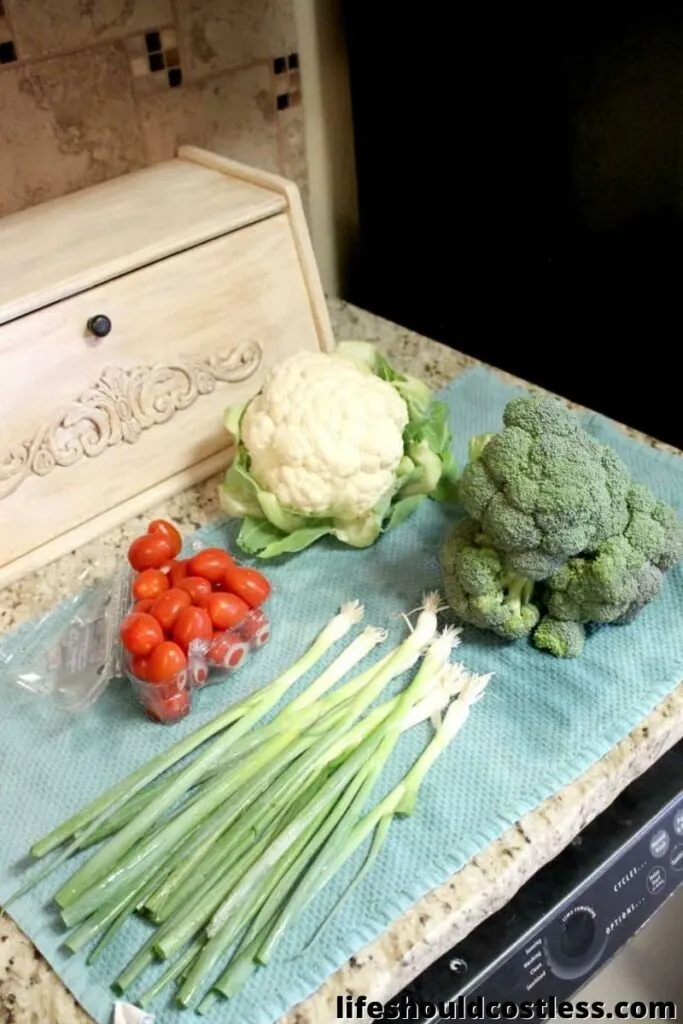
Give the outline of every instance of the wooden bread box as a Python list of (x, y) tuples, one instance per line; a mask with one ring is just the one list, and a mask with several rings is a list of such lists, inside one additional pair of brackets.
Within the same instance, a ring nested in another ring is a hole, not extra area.
[(225, 407), (254, 395), (270, 365), (298, 350), (332, 350), (334, 339), (297, 187), (288, 181), (192, 147), (182, 147), (175, 159), (0, 219), (0, 586), (42, 565), (226, 466), (233, 455), (221, 420)]

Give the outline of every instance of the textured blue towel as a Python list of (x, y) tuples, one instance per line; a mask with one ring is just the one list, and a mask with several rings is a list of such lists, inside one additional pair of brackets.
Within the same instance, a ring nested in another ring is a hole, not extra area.
[[(394, 825), (380, 858), (328, 927), (302, 957), (298, 954), (358, 866), (357, 860), (316, 899), (282, 943), (271, 965), (254, 977), (239, 998), (217, 1005), (211, 1018), (230, 1024), (271, 1024), (428, 891), (442, 883), (522, 815), (578, 777), (632, 729), (683, 677), (683, 566), (670, 573), (661, 596), (631, 627), (607, 629), (591, 638), (580, 661), (560, 662), (523, 643), (511, 647), (470, 630), (459, 653), (473, 670), (496, 672), (496, 678), (462, 733), (428, 776), (415, 815)], [(34, 840), (143, 761), (210, 718), (222, 705), (268, 680), (295, 658), (343, 600), (358, 596), (367, 604), (366, 623), (393, 624), (393, 640), (402, 632), (396, 613), (416, 607), (422, 591), (440, 583), (436, 555), (453, 512), (428, 502), (415, 515), (369, 550), (352, 552), (323, 542), (280, 565), (272, 564), (274, 638), (231, 683), (203, 691), (192, 716), (170, 729), (147, 722), (128, 698), (124, 683), (113, 684), (92, 711), (81, 718), (64, 717), (40, 706), (41, 702), (4, 689), (0, 730), (2, 842), (0, 852), (0, 902), (18, 884), (16, 864)], [(83, 957), (68, 957), (60, 948), (62, 934), (45, 902), (56, 886), (54, 878), (17, 904), (12, 913), (96, 1021), (109, 1021), (112, 1005), (109, 983), (148, 932), (144, 922), (131, 922), (95, 966), (86, 969)], [(479, 368), (460, 376), (445, 390), (459, 461), (464, 461), (468, 436), (498, 429), (504, 404), (518, 392)], [(683, 461), (631, 440), (600, 417), (588, 416), (585, 423), (592, 434), (613, 445), (640, 479), (680, 510), (683, 503)], [(402, 775), (430, 734), (426, 724), (403, 738), (382, 782), (384, 790)], [(155, 1008), (159, 1024), (187, 1020), (163, 998)], [(231, 542), (232, 529), (222, 524), (203, 533), (209, 542)]]

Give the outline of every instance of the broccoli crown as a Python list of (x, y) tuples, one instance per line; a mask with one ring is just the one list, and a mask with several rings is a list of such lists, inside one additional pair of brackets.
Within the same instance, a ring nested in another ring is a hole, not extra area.
[(622, 535), (610, 538), (592, 552), (571, 559), (547, 582), (546, 602), (550, 614), (560, 620), (575, 620), (579, 622), (607, 622), (624, 623), (631, 622), (647, 604), (657, 596), (661, 587), (664, 573), (683, 556), (683, 531), (673, 509), (656, 499), (646, 487), (634, 484), (627, 495), (629, 519)]
[(534, 586), (533, 581), (510, 573), (504, 566), (500, 557), (474, 520), (465, 518), (454, 525), (444, 545), (441, 556), (446, 598), (455, 615), (474, 626), (492, 631), (503, 638), (512, 640), (527, 636), (538, 622), (540, 612), (531, 602)]
[(573, 621), (562, 621), (546, 615), (534, 631), (533, 642), (536, 647), (549, 652), (557, 657), (566, 658), (578, 657), (582, 652), (585, 640), (585, 629), (580, 623)]
[(468, 514), (478, 521), (510, 571), (539, 581), (552, 575), (570, 556), (594, 549), (607, 538), (624, 532), (629, 516), (626, 502), (631, 480), (626, 466), (610, 448), (600, 444), (585, 432), (574, 415), (557, 400), (534, 396), (514, 399), (505, 408), (503, 430), (482, 445), (473, 444), (472, 453), (479, 456), (468, 462), (460, 481), (460, 497)]

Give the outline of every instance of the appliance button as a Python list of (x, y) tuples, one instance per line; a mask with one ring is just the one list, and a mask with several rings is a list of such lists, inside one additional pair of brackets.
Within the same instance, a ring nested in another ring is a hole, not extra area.
[(665, 869), (661, 866), (657, 865), (650, 870), (647, 876), (646, 883), (648, 891), (653, 895), (658, 894), (665, 887), (667, 878)]
[(467, 973), (468, 967), (466, 962), (461, 958), (454, 958), (449, 961), (448, 966), (450, 971), (455, 974), (460, 975)]
[(664, 829), (660, 829), (651, 837), (650, 844), (650, 851), (653, 857), (660, 858), (666, 855), (669, 849), (670, 843), (670, 839), (669, 835)]
[(676, 834), (683, 837), (683, 805), (676, 810), (674, 817), (673, 827)]
[(670, 858), (670, 865), (674, 871), (679, 872), (683, 871), (683, 843), (679, 843), (674, 846)]

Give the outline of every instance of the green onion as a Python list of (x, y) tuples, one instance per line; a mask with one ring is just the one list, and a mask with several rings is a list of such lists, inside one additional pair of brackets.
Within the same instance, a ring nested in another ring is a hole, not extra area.
[[(154, 931), (116, 978), (114, 988), (124, 993), (158, 957), (169, 960), (166, 968), (147, 988), (140, 1001), (146, 1006), (168, 985), (175, 983), (181, 1005), (193, 1005), (213, 983), (198, 1007), (203, 1014), (219, 994), (234, 995), (258, 964), (267, 962), (291, 921), (373, 832), (373, 843), (350, 888), (358, 884), (378, 853), (394, 818), (412, 811), (424, 774), (467, 718), (469, 707), (487, 682), (448, 662), (458, 634), (449, 629), (436, 638), (438, 595), (428, 595), (411, 632), (393, 651), (362, 671), (352, 671), (387, 635), (373, 626), (357, 635), (301, 693), (276, 709), (291, 688), (360, 618), (362, 611), (357, 602), (344, 606), (295, 664), (273, 681), (129, 776), (33, 846), (34, 856), (62, 847), (40, 878), (76, 850), (101, 844), (54, 895), (66, 924), (77, 926), (66, 942), (75, 951), (98, 939), (89, 959), (97, 958), (133, 913), (147, 914), (155, 924)], [(378, 780), (403, 731), (428, 718), (438, 722), (437, 734), (399, 786), (375, 807), (368, 810)], [(422, 657), (422, 663), (399, 695), (379, 702), (389, 682), (413, 668)]]
[[(235, 742), (243, 736), (282, 698), (289, 688), (320, 660), (333, 644), (343, 637), (362, 615), (362, 608), (356, 601), (346, 606), (325, 627), (308, 650), (300, 659), (273, 682), (260, 691), (260, 699), (252, 701), (252, 705), (236, 719), (234, 708), (225, 713), (227, 724), (232, 724), (232, 728), (217, 738), (211, 746), (183, 769), (169, 786), (131, 820), (102, 848), (89, 859), (55, 894), (55, 899), (61, 908), (69, 908), (92, 886), (103, 878), (160, 816), (200, 780), (207, 770), (216, 764)], [(203, 736), (200, 742), (221, 730), (212, 726), (224, 716), (197, 731)], [(155, 760), (167, 767), (179, 758), (163, 760), (160, 755)], [(183, 755), (196, 747), (188, 737), (189, 749), (183, 751)], [(138, 772), (147, 781), (144, 765)]]
[(202, 947), (202, 941), (197, 938), (174, 963), (170, 964), (154, 983), (146, 990), (136, 1002), (142, 1009), (146, 1009), (168, 984), (183, 973), (196, 957)]

